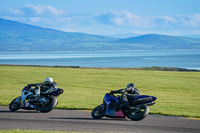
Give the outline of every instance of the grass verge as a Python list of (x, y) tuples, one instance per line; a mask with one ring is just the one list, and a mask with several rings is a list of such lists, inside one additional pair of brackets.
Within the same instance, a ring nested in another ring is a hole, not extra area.
[(57, 108), (66, 109), (92, 109), (96, 106), (102, 103), (102, 100), (105, 93), (118, 89), (125, 88), (126, 84), (133, 82), (143, 95), (152, 95), (158, 98), (155, 105), (150, 107), (150, 113), (156, 114), (167, 115), (183, 116), (190, 117), (200, 117), (199, 111), (200, 109), (200, 96), (199, 98), (200, 90), (200, 72), (190, 72), (168, 71), (161, 71), (139, 70), (115, 69), (104, 69), (70, 68), (48, 67), (14, 66), (0, 66), (0, 98), (0, 105), (4, 105), (7, 106), (15, 97), (19, 96), (23, 87), (30, 83), (36, 83), (43, 82), (46, 77), (51, 77), (58, 83), (58, 87), (62, 88), (65, 92), (60, 96), (58, 98), (59, 103)]

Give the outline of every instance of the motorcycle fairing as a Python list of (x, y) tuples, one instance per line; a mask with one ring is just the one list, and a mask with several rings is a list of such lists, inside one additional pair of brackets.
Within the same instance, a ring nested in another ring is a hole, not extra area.
[(23, 109), (36, 109), (36, 106), (32, 104), (31, 105), (29, 100), (27, 103), (20, 104), (22, 105), (20, 107)]
[(124, 111), (119, 110), (121, 111), (115, 111), (115, 117), (118, 118), (125, 118), (126, 117), (123, 112)]
[(139, 99), (140, 98), (152, 97), (154, 102), (156, 99), (156, 97), (147, 95), (140, 95), (136, 97), (135, 100)]
[(48, 93), (53, 96), (57, 96), (56, 97), (63, 93), (65, 91), (63, 89), (57, 88), (52, 88), (50, 89), (45, 92), (41, 92), (44, 93)]
[(119, 103), (119, 99), (118, 101), (117, 97), (111, 97), (107, 92), (104, 97), (104, 101), (106, 104), (107, 105), (105, 115), (108, 117), (122, 118), (126, 118), (125, 117), (124, 113), (120, 110), (121, 111), (116, 111), (114, 106), (112, 106), (112, 103)]
[(21, 93), (21, 103), (20, 107), (22, 108), (31, 109), (35, 109), (36, 107), (34, 105), (30, 104), (30, 99), (31, 101), (30, 96), (33, 95), (33, 91), (32, 93), (27, 87), (24, 87)]
[(153, 96), (143, 95), (139, 95), (141, 96), (137, 96), (134, 101), (134, 102), (139, 101), (142, 103), (140, 104), (146, 104), (152, 102), (154, 102), (157, 98)]

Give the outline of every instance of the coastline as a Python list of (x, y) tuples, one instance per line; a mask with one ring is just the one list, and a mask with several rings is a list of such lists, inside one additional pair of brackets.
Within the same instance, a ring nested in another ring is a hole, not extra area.
[(46, 67), (61, 68), (72, 68), (87, 69), (112, 69), (127, 70), (143, 70), (158, 71), (182, 71), (186, 72), (187, 71), (196, 72), (200, 72), (200, 70), (194, 69), (179, 68), (173, 67), (161, 67), (157, 66), (147, 67), (132, 67), (128, 68), (120, 67), (89, 67), (73, 66), (57, 65), (53, 66), (43, 65), (25, 65), (9, 64), (0, 64), (0, 66), (16, 66), (31, 67)]

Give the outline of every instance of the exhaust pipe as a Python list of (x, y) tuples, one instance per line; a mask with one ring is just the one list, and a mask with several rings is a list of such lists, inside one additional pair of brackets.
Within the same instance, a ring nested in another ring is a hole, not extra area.
[(145, 98), (141, 98), (134, 101), (134, 103), (139, 102), (152, 101), (152, 97), (147, 97)]
[(155, 102), (150, 102), (145, 104), (148, 106), (151, 106), (155, 104)]

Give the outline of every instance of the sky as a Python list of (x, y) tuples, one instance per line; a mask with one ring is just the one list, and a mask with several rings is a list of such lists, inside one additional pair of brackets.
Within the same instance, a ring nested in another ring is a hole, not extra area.
[(109, 36), (116, 35), (131, 34), (137, 34), (141, 35), (146, 34), (153, 34), (172, 35), (176, 36), (199, 35), (200, 37), (200, 0), (0, 0), (0, 18), (11, 20), (42, 27), (46, 28), (50, 28), (67, 32), (76, 32), (100, 35)]

